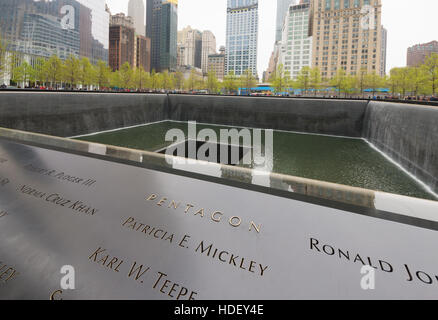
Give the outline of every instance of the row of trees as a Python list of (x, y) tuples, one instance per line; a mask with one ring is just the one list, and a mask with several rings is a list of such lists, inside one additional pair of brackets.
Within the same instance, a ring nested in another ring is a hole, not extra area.
[[(206, 77), (198, 76), (193, 69), (186, 79), (182, 72), (170, 73), (145, 72), (142, 68), (132, 69), (128, 62), (121, 66), (120, 70), (113, 72), (105, 62), (101, 61), (94, 65), (86, 58), (79, 59), (73, 56), (63, 61), (55, 55), (48, 59), (41, 58), (31, 65), (22, 59), (20, 54), (6, 51), (7, 47), (5, 42), (0, 37), (0, 77), (6, 70), (11, 77), (12, 81), (18, 84), (40, 85), (54, 87), (76, 88), (80, 87), (115, 88), (142, 90), (206, 90), (210, 93), (217, 93), (223, 91), (229, 93), (234, 92), (241, 88), (250, 88), (256, 85), (257, 81), (249, 70), (237, 77), (233, 72), (228, 74), (222, 82), (218, 80), (215, 74), (211, 73)], [(393, 68), (389, 76), (381, 77), (377, 74), (369, 73), (364, 68), (356, 75), (347, 75), (344, 69), (339, 69), (334, 77), (330, 79), (322, 79), (320, 70), (316, 68), (305, 67), (300, 70), (296, 80), (292, 80), (289, 73), (280, 64), (270, 80), (277, 93), (284, 93), (293, 88), (303, 90), (305, 95), (316, 94), (318, 90), (334, 86), (340, 94), (351, 95), (364, 95), (365, 89), (371, 89), (374, 95), (378, 88), (384, 87), (389, 88), (392, 94), (403, 96), (436, 95), (438, 87), (438, 54), (433, 54), (428, 57), (423, 65), (416, 67)]]
[(347, 75), (344, 69), (339, 69), (334, 77), (330, 79), (322, 79), (320, 70), (317, 68), (303, 67), (300, 71), (296, 80), (292, 80), (289, 73), (284, 70), (283, 65), (279, 65), (276, 71), (270, 80), (277, 93), (285, 92), (290, 88), (294, 88), (303, 90), (305, 95), (312, 91), (315, 95), (317, 90), (332, 87), (342, 94), (349, 95), (364, 95), (365, 90), (372, 91), (374, 95), (379, 88), (389, 88), (392, 94), (404, 97), (408, 95), (416, 96), (436, 95), (438, 87), (438, 54), (431, 54), (425, 61), (423, 65), (415, 67), (410, 67), (396, 68), (392, 69), (389, 76), (382, 77), (374, 73), (370, 73), (365, 69), (361, 69), (357, 75)]

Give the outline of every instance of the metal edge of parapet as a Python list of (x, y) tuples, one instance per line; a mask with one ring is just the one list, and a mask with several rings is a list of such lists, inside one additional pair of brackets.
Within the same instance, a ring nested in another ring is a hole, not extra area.
[[(427, 220), (432, 221), (438, 221), (438, 202), (376, 191), (321, 181), (298, 177), (275, 173), (270, 173), (264, 177), (269, 177), (269, 183), (253, 182), (253, 176), (258, 172), (252, 169), (212, 163), (196, 160), (191, 160), (199, 164), (203, 164), (203, 172), (186, 170), (190, 172), (200, 173), (209, 176), (209, 169), (219, 170), (223, 173), (221, 179), (267, 187), (300, 195), (325, 200), (333, 201), (342, 204), (352, 205), (370, 209), (375, 209)], [(166, 161), (166, 155), (152, 152), (120, 147), (53, 136), (5, 128), (0, 128), (0, 138), (6, 138), (16, 142), (35, 144), (64, 150), (102, 156), (110, 158), (142, 163), (170, 169), (174, 167)], [(188, 159), (171, 156), (175, 162), (184, 161)]]

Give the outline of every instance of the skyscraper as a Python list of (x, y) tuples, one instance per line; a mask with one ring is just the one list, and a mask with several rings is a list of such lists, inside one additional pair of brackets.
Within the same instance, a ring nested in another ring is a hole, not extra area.
[(134, 25), (135, 31), (138, 35), (145, 36), (145, 25), (144, 21), (145, 17), (145, 8), (143, 0), (129, 0), (128, 7), (128, 16), (131, 16), (134, 20)]
[(289, 6), (292, 4), (296, 4), (298, 0), (277, 0), (277, 6), (276, 27), (276, 38), (275, 40), (276, 42), (281, 40), (284, 20), (288, 11)]
[(309, 18), (310, 4), (302, 0), (301, 4), (289, 6), (282, 32), (280, 51), (278, 63), (283, 64), (285, 71), (289, 72), (292, 78), (296, 79), (299, 73), (302, 68), (311, 66), (312, 62), (312, 37), (308, 37), (309, 25)]
[(202, 34), (202, 56), (201, 67), (204, 74), (208, 74), (209, 55), (212, 55), (216, 53), (216, 38), (212, 32), (210, 31), (204, 31)]
[(257, 60), (258, 38), (258, 0), (227, 0), (227, 18), (226, 41), (226, 74), (233, 70), (236, 75), (240, 75), (249, 69), (255, 77), (257, 74)]
[(202, 42), (203, 38), (203, 34), (199, 30), (193, 29), (189, 26), (178, 32), (178, 42), (180, 45), (180, 47), (184, 47), (184, 59), (180, 62), (182, 62), (181, 66), (189, 66), (197, 68), (201, 68), (202, 52), (203, 44)]
[(105, 9), (105, 0), (61, 0), (45, 1), (23, 0), (0, 0), (0, 31), (8, 46), (8, 51), (13, 51), (31, 61), (38, 57), (43, 57), (47, 58), (55, 54), (62, 59), (66, 59), (71, 55), (78, 57), (88, 57), (93, 64), (99, 60), (108, 61), (109, 39), (108, 41), (109, 14)]
[[(156, 71), (166, 70), (170, 67), (173, 67), (173, 59), (176, 67), (177, 51), (177, 10), (178, 0), (147, 0), (146, 5), (146, 37), (151, 38), (151, 68)], [(160, 48), (162, 44), (166, 45), (164, 49)], [(164, 62), (166, 66), (161, 66), (162, 62)]]
[(344, 69), (347, 75), (356, 75), (361, 70), (365, 70), (369, 73), (382, 74), (382, 66), (381, 62), (382, 54), (381, 0), (311, 0), (311, 20), (310, 33), (313, 37), (313, 57), (312, 66), (320, 68), (322, 78), (333, 78), (339, 69)]
[(161, 72), (164, 71), (175, 72), (177, 65), (177, 29), (178, 25), (177, 4), (177, 0), (163, 1), (161, 12), (160, 43), (160, 52), (159, 61), (160, 65), (156, 70)]
[(132, 68), (136, 66), (136, 39), (134, 25), (132, 18), (121, 13), (111, 16), (111, 21), (109, 29), (109, 65), (113, 71), (120, 70), (120, 68), (124, 63), (128, 62)]
[(380, 74), (382, 77), (386, 75), (386, 71), (387, 55), (387, 29), (385, 29), (382, 25), (381, 48), (381, 74)]

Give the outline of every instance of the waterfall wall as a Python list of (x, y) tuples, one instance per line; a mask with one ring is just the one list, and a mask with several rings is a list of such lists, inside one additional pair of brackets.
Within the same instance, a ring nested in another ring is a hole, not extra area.
[(391, 158), (431, 188), (436, 193), (438, 193), (438, 107), (415, 105), (408, 105), (396, 103), (376, 102), (372, 101), (368, 105), (365, 115), (363, 131), (363, 137), (373, 144), (380, 150)]

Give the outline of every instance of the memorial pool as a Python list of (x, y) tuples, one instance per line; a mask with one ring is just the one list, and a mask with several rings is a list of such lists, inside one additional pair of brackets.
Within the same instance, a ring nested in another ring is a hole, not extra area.
[[(272, 172), (334, 183), (373, 190), (432, 200), (437, 199), (429, 192), (417, 181), (375, 149), (365, 139), (299, 133), (274, 130), (272, 168)], [(75, 139), (155, 152), (169, 146), (173, 142), (165, 142), (165, 136), (168, 130), (176, 128), (184, 131), (187, 137), (187, 122), (164, 121), (145, 125), (77, 137)], [(215, 130), (219, 136), (220, 129), (231, 129), (224, 126), (197, 124), (197, 131), (207, 128)], [(255, 164), (242, 166), (254, 168)]]

